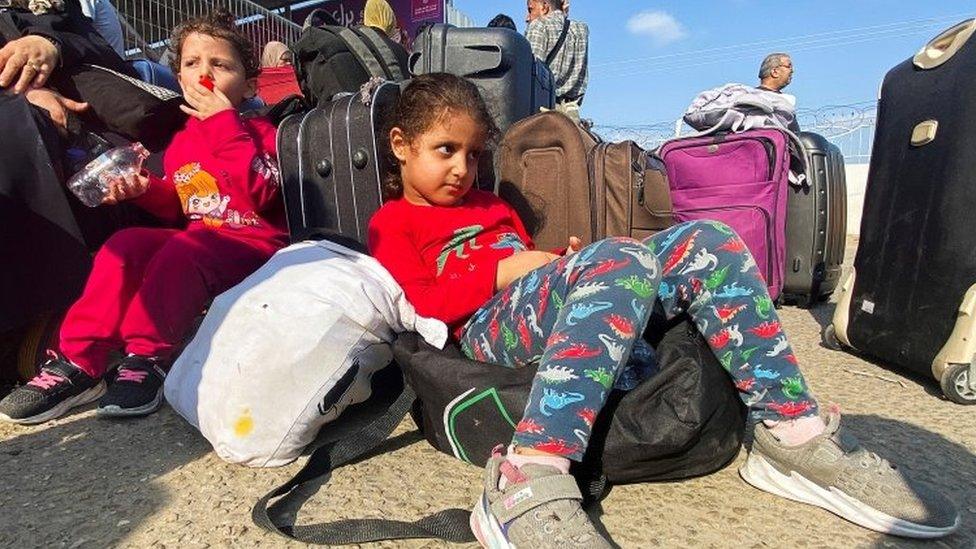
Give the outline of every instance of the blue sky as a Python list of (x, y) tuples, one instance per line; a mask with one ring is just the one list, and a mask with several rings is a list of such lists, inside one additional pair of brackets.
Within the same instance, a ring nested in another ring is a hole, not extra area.
[[(954, 23), (976, 15), (975, 0), (910, 1), (904, 0), (805, 0), (790, 2), (779, 0), (689, 0), (681, 2), (630, 2), (619, 0), (571, 0), (571, 18), (587, 22), (590, 28), (590, 84), (584, 105), (584, 115), (602, 125), (646, 124), (677, 119), (697, 92), (729, 82), (756, 83), (759, 64), (766, 53), (779, 50), (791, 53), (797, 73), (788, 91), (797, 96), (799, 109), (873, 101), (886, 71), (915, 53), (926, 41)], [(515, 0), (454, 0), (455, 6), (473, 18), (477, 24), (485, 24), (500, 11), (513, 17), (524, 32), (525, 1)]]

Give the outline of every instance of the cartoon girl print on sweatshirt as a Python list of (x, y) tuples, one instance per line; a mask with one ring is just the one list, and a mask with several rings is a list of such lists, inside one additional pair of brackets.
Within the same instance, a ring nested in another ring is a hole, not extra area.
[(201, 168), (200, 163), (189, 163), (178, 169), (174, 175), (174, 183), (183, 209), (188, 219), (193, 220), (202, 220), (206, 227), (218, 228), (225, 225), (229, 228), (237, 228), (245, 226), (256, 226), (260, 224), (254, 211), (243, 213), (227, 207), (232, 199), (229, 195), (221, 194), (217, 181), (211, 174)]

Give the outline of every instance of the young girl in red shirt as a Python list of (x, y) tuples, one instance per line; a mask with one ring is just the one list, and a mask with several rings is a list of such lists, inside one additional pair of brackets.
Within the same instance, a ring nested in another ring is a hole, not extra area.
[(400, 168), (387, 189), (391, 199), (372, 218), (368, 232), (370, 252), (395, 276), (419, 314), (444, 320), (469, 358), (516, 367), (539, 364), (526, 409), (505, 455), (498, 449), (487, 465), (483, 492), (472, 513), (472, 530), (484, 547), (609, 547), (580, 506), (580, 494), (568, 472), (570, 461), (582, 458), (593, 423), (611, 389), (629, 376), (623, 374), (635, 343), (640, 339), (656, 300), (669, 318), (688, 313), (730, 375), (756, 420), (755, 442), (741, 474), (749, 483), (772, 493), (818, 505), (866, 527), (907, 536), (932, 537), (946, 534), (958, 526), (958, 513), (945, 498), (906, 479), (902, 473), (839, 433), (839, 413), (829, 412), (821, 419), (752, 257), (741, 240), (729, 227), (717, 222), (688, 222), (643, 240), (613, 237), (583, 247), (573, 238), (564, 252), (537, 251), (514, 209), (493, 194), (472, 188), (480, 156), (494, 134), (492, 121), (475, 86), (447, 73), (416, 77), (401, 95), (389, 141)]
[[(131, 416), (150, 414), (161, 406), (163, 381), (173, 353), (207, 303), (216, 295), (242, 281), (288, 241), (276, 165), (276, 128), (264, 118), (243, 119), (236, 108), (254, 93), (258, 66), (251, 42), (236, 30), (233, 17), (225, 11), (183, 23), (174, 30), (171, 46), (176, 53), (175, 69), (184, 93), (188, 122), (174, 137), (164, 154), (165, 178), (144, 172), (114, 184), (105, 203), (131, 200), (175, 228), (130, 228), (118, 232), (99, 250), (82, 296), (69, 310), (60, 331), (60, 354), (52, 352), (36, 377), (0, 401), (0, 419), (23, 424), (42, 423), (100, 397), (98, 415)], [(124, 354), (107, 389), (104, 380), (113, 352)]]

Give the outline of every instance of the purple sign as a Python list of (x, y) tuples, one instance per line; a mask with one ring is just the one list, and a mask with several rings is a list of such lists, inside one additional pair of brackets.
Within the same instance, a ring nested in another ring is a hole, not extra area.
[[(399, 42), (409, 50), (416, 31), (420, 26), (426, 23), (443, 23), (445, 17), (444, 0), (387, 0), (396, 14), (399, 31)], [(321, 8), (325, 10), (344, 26), (351, 26), (363, 23), (363, 12), (367, 0), (324, 0), (309, 5), (305, 3), (301, 8), (292, 10), (291, 19), (301, 25), (312, 10)]]

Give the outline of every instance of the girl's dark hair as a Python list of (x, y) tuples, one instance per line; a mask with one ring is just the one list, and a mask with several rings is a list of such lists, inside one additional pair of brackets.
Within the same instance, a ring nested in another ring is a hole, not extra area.
[(174, 73), (179, 73), (181, 68), (183, 43), (190, 34), (197, 33), (228, 41), (234, 48), (244, 68), (246, 78), (253, 78), (257, 76), (260, 70), (254, 46), (250, 39), (238, 30), (235, 23), (235, 17), (225, 8), (219, 8), (209, 14), (187, 20), (176, 27), (173, 31), (170, 41), (169, 48), (172, 53), (170, 59), (171, 67)]
[[(486, 147), (490, 148), (498, 136), (499, 132), (477, 87), (466, 79), (448, 73), (432, 73), (416, 77), (407, 85), (389, 116), (386, 134), (394, 127), (399, 128), (408, 142), (413, 141), (449, 115), (465, 114), (471, 117), (479, 127), (483, 128), (486, 134)], [(393, 155), (391, 146), (387, 146), (390, 170), (384, 182), (384, 198), (391, 199), (402, 196), (403, 188), (398, 161)]]

